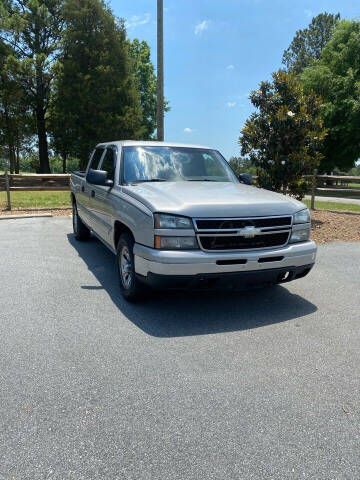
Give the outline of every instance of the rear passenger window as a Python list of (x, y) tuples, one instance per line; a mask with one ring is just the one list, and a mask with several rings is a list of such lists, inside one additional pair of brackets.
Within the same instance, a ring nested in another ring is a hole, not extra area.
[(107, 178), (114, 181), (116, 161), (116, 153), (114, 149), (112, 148), (107, 148), (105, 155), (103, 159), (102, 164), (100, 169), (108, 172), (108, 174)]
[(96, 148), (91, 161), (89, 168), (94, 169), (98, 169), (99, 163), (102, 155), (104, 151), (104, 148)]

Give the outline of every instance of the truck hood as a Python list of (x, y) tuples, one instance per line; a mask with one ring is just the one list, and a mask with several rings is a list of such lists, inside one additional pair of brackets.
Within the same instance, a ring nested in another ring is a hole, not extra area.
[(172, 213), (192, 217), (231, 217), (285, 215), (294, 213), (306, 207), (303, 203), (289, 197), (266, 190), (238, 183), (226, 182), (197, 182), (186, 181), (178, 182), (141, 183), (136, 185), (123, 186), (123, 191), (145, 205), (153, 212)]

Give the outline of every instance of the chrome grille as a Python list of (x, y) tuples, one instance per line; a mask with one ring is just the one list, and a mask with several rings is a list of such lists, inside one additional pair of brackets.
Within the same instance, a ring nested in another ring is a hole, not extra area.
[(285, 246), (288, 242), (290, 236), (292, 224), (292, 216), (286, 216), (257, 217), (231, 218), (200, 218), (194, 219), (194, 224), (199, 244), (202, 249), (206, 251), (252, 250), (253, 249), (264, 249)]
[(219, 219), (196, 219), (196, 225), (198, 230), (210, 230), (239, 229), (244, 228), (247, 226), (251, 226), (263, 228), (266, 227), (270, 227), (291, 226), (292, 222), (292, 216), (285, 216), (283, 217), (247, 218)]

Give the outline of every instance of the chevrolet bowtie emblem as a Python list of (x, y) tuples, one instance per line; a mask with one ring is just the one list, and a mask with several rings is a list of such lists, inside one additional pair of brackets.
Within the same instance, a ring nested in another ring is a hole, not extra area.
[(249, 226), (237, 231), (237, 235), (238, 235), (245, 238), (253, 238), (257, 235), (261, 233), (261, 229), (260, 228), (256, 228), (252, 226)]

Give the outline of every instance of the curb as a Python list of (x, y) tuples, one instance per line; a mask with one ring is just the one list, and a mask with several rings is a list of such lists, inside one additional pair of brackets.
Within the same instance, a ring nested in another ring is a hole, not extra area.
[(0, 215), (0, 220), (13, 219), (31, 218), (44, 217), (52, 217), (54, 216), (50, 213), (45, 213), (43, 214), (29, 214), (11, 215)]

